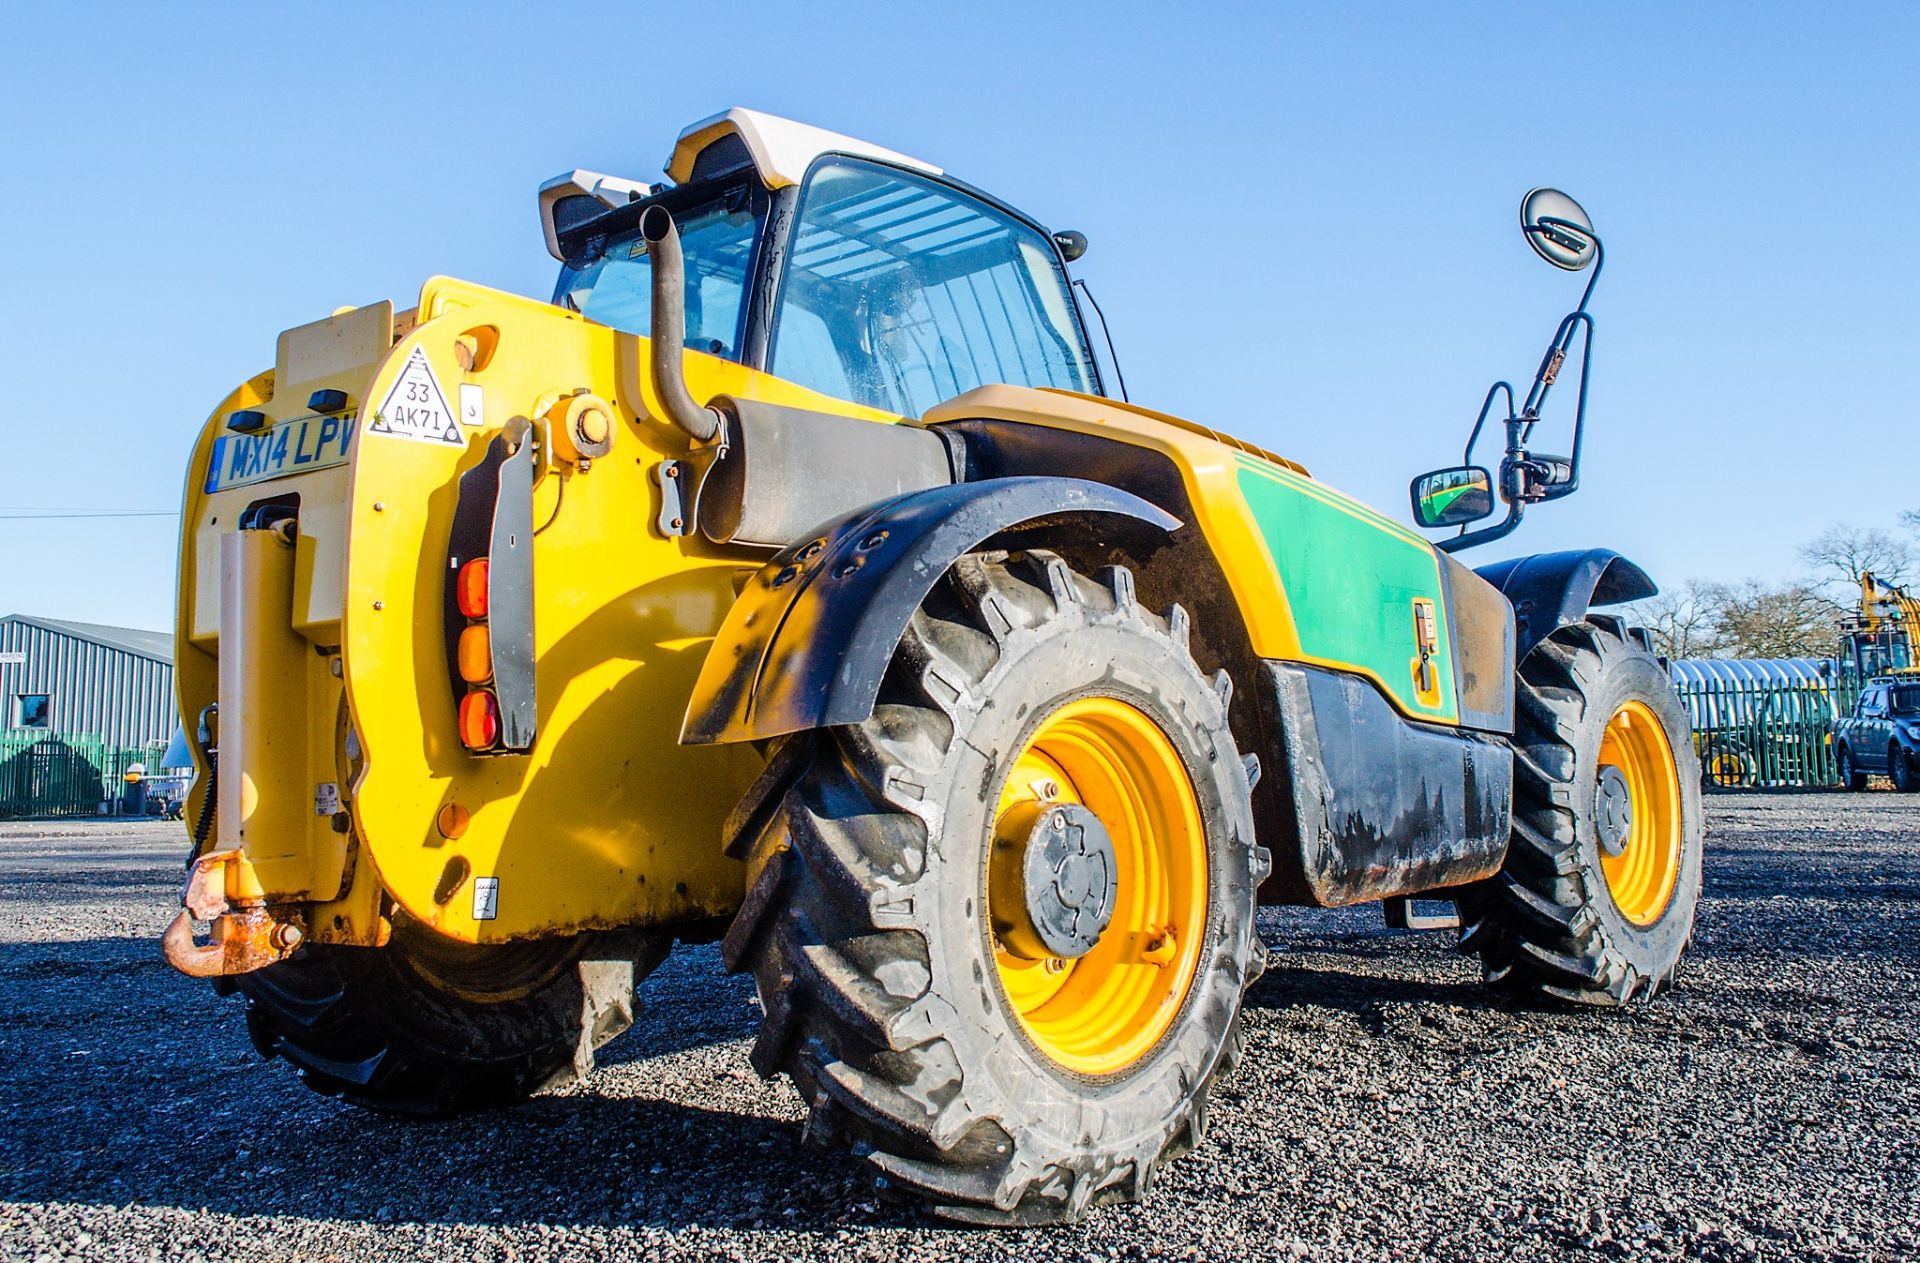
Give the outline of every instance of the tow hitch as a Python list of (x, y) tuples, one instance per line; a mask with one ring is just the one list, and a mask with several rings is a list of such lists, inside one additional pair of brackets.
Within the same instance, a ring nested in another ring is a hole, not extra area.
[[(183, 908), (164, 933), (162, 947), (167, 962), (186, 976), (206, 978), (250, 972), (288, 957), (305, 938), (304, 916), (295, 906), (270, 907), (253, 879), (252, 867), (239, 849), (215, 851), (198, 858), (189, 870), (182, 896)], [(210, 941), (203, 944), (194, 939), (193, 921), (210, 922)]]

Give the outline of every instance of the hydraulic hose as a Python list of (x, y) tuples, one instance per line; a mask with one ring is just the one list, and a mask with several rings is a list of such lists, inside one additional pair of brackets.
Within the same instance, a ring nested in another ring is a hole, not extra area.
[(639, 225), (651, 258), (651, 374), (654, 393), (668, 419), (698, 442), (710, 442), (719, 432), (723, 419), (718, 411), (696, 404), (686, 386), (683, 365), (685, 330), (685, 286), (683, 254), (672, 214), (663, 207), (655, 204), (644, 212)]

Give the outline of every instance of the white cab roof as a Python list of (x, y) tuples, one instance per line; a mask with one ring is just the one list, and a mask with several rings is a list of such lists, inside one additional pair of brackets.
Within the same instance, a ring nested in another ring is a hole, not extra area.
[[(712, 143), (731, 134), (739, 136), (762, 182), (771, 190), (798, 184), (815, 159), (829, 152), (874, 158), (939, 176), (941, 169), (907, 155), (801, 123), (752, 110), (733, 108), (691, 125), (682, 132), (664, 169), (676, 185), (690, 180), (697, 156)], [(593, 197), (610, 207), (619, 207), (657, 190), (646, 182), (580, 169), (554, 177), (539, 187), (539, 207), (546, 245), (552, 257), (564, 261), (554, 217), (556, 203), (580, 194)]]
[(682, 132), (664, 170), (675, 183), (684, 183), (690, 178), (697, 154), (729, 132), (739, 135), (764, 183), (771, 189), (797, 184), (815, 159), (825, 153), (834, 152), (878, 159), (938, 175), (941, 169), (922, 161), (866, 142), (765, 113), (736, 107), (689, 126)]

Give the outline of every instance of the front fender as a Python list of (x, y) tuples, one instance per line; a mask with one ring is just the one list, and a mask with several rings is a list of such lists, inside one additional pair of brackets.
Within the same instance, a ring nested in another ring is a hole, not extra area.
[(1557, 630), (1583, 619), (1591, 607), (1643, 599), (1657, 594), (1658, 587), (1642, 568), (1610, 549), (1596, 548), (1533, 555), (1496, 563), (1476, 570), (1477, 575), (1502, 591), (1514, 608), (1517, 638), (1515, 662), (1521, 661), (1534, 646)]
[(812, 538), (781, 551), (752, 577), (723, 622), (698, 677), (681, 731), (681, 743), (693, 745), (757, 740), (822, 726), (856, 723), (870, 716), (884, 673), (912, 614), (954, 561), (993, 536), (1020, 526), (1029, 532), (1071, 519), (1108, 531), (1143, 526), (1161, 534), (1179, 527), (1180, 521), (1143, 498), (1111, 486), (1074, 478), (1024, 476), (947, 485), (907, 494), (847, 515)]

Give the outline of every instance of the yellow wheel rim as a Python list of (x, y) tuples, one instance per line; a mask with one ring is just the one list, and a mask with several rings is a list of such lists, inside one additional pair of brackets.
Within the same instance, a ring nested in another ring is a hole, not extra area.
[(1016, 758), (999, 795), (990, 866), (1021, 862), (1017, 822), (1032, 819), (1036, 803), (1079, 804), (1098, 816), (1112, 845), (1117, 889), (1111, 920), (1095, 945), (1078, 959), (1025, 959), (1008, 948), (1007, 928), (1024, 910), (998, 906), (988, 881), (989, 926), (1000, 985), (1027, 1038), (1041, 1053), (1068, 1070), (1088, 1075), (1119, 1074), (1151, 1052), (1173, 1023), (1191, 988), (1203, 945), (1208, 907), (1207, 855), (1204, 826), (1191, 779), (1175, 748), (1158, 725), (1138, 708), (1113, 698), (1093, 697), (1073, 701), (1046, 717)]
[(1731, 787), (1738, 786), (1744, 778), (1746, 767), (1744, 758), (1736, 754), (1718, 752), (1713, 757), (1709, 766), (1710, 779), (1717, 785)]
[(1615, 768), (1624, 779), (1631, 813), (1618, 856), (1601, 851), (1601, 867), (1610, 894), (1622, 914), (1637, 925), (1650, 925), (1659, 919), (1670, 903), (1679, 876), (1683, 834), (1681, 791), (1676, 765), (1666, 732), (1650, 708), (1640, 701), (1629, 701), (1618, 709), (1605, 728), (1598, 760), (1601, 769)]

